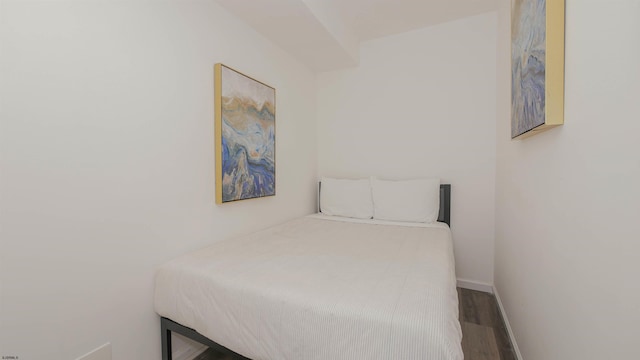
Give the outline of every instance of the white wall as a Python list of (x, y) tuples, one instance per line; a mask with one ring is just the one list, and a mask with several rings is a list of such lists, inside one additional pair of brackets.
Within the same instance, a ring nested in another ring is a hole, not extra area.
[(320, 176), (349, 177), (365, 177), (373, 175), (385, 178), (438, 177), (452, 185), (452, 223), (458, 277), (492, 284), (493, 274), (495, 144), (496, 24), (497, 18), (494, 12), (401, 34), (362, 43), (359, 67), (318, 74), (318, 163)]
[[(1, 176), (0, 199), (1, 244), (0, 255), (1, 306), (0, 311), (0, 355), (16, 355), (23, 359), (73, 359), (110, 340), (114, 359), (160, 359), (159, 320), (153, 310), (153, 280), (155, 268), (166, 260), (234, 234), (245, 233), (314, 211), (316, 180), (315, 75), (211, 1), (42, 1), (2, 1), (0, 5), (1, 76), (0, 83), (0, 162)], [(277, 88), (277, 196), (218, 206), (214, 202), (213, 106), (213, 64), (222, 61)]]
[(638, 99), (640, 95), (640, 68), (637, 63), (640, 56), (640, 2), (636, 0), (599, 1), (593, 0), (566, 0), (566, 16), (565, 125), (522, 141), (511, 141), (509, 137), (510, 115), (509, 0), (502, 0), (499, 23), (498, 56), (498, 90), (495, 284), (503, 303), (523, 358), (527, 360), (602, 359), (639, 359), (640, 288), (638, 277), (640, 273), (640, 190), (640, 155)]

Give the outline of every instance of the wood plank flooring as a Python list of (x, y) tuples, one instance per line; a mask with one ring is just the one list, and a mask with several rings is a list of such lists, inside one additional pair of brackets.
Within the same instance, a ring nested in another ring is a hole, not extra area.
[(459, 317), (461, 324), (463, 334), (462, 347), (466, 360), (516, 360), (504, 322), (501, 315), (494, 295), (487, 293), (465, 289), (458, 288), (459, 308)]
[[(462, 345), (465, 360), (516, 360), (508, 335), (495, 298), (492, 294), (465, 289), (458, 288), (459, 306), (459, 314), (463, 335)], [(198, 356), (195, 360), (235, 360), (232, 355), (225, 354), (209, 349)]]

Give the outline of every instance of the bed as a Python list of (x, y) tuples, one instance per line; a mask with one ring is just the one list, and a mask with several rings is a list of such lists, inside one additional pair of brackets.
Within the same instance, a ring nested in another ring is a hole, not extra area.
[(317, 214), (301, 218), (243, 237), (216, 243), (209, 247), (178, 258), (162, 266), (156, 276), (155, 309), (161, 318), (162, 352), (163, 360), (171, 360), (171, 332), (175, 332), (218, 350), (231, 353), (240, 359), (426, 359), (463, 360), (453, 255), (450, 228), (450, 185), (441, 185), (439, 222), (431, 224), (416, 224), (387, 221), (348, 219)]

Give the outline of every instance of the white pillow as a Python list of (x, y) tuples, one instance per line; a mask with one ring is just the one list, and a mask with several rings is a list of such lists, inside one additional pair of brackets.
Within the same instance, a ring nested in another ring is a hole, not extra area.
[(371, 192), (371, 184), (369, 179), (350, 180), (348, 179), (338, 179), (322, 177), (320, 192), (320, 210), (323, 214), (337, 216), (354, 218), (369, 219), (373, 217), (373, 202)]
[(388, 181), (371, 178), (371, 182), (374, 206), (374, 219), (397, 221), (432, 223), (437, 221), (439, 210), (440, 180), (436, 178), (428, 178), (399, 181)]

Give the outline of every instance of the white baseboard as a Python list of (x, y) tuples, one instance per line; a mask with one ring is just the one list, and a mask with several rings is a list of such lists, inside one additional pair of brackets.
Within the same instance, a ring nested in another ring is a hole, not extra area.
[(518, 360), (524, 360), (521, 354), (517, 344), (511, 327), (505, 311), (501, 300), (497, 290), (494, 285), (493, 292), (496, 298), (498, 305), (500, 311), (506, 327), (515, 355)]
[(490, 293), (493, 293), (494, 288), (493, 285), (487, 283), (471, 280), (458, 278), (457, 281), (457, 286), (462, 288), (479, 291)]

